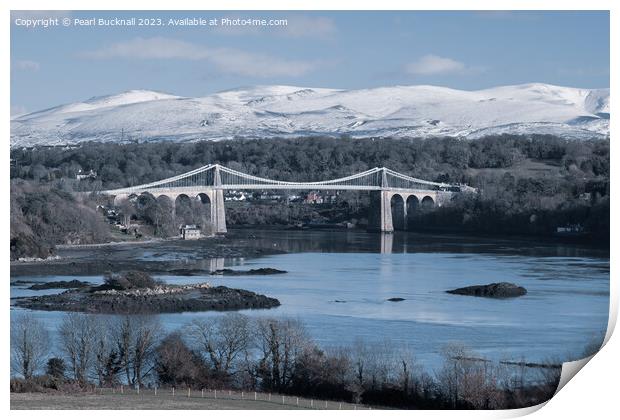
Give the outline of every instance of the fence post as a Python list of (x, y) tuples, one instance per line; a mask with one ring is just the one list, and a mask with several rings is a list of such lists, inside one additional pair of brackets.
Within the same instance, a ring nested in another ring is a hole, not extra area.
[(325, 401), (325, 406), (326, 410), (328, 407), (328, 403), (329, 402)]
[(257, 398), (257, 394), (255, 390), (254, 395), (254, 399), (256, 402)]
[(175, 396), (175, 389), (173, 386), (172, 391), (172, 396)]
[(285, 398), (283, 394), (282, 399), (282, 403), (284, 406), (285, 400)]
[(241, 391), (241, 399), (244, 399), (244, 391)]
[(313, 406), (313, 401), (311, 398), (311, 404), (310, 404), (312, 408)]
[(299, 397), (296, 397), (296, 405), (299, 406)]
[(269, 393), (268, 396), (268, 400), (271, 401), (271, 393)]
[(156, 397), (157, 393), (157, 386), (155, 386), (154, 389), (154, 394)]
[(339, 403), (339, 410), (343, 409), (342, 408), (342, 403)]
[(140, 388), (139, 383), (136, 388), (137, 393), (139, 396), (140, 392)]
[(204, 398), (204, 389), (205, 388), (201, 389), (201, 398)]
[(191, 394), (191, 389), (192, 388), (188, 387), (188, 398), (190, 398)]
[(120, 389), (120, 393), (123, 394), (123, 386), (121, 383)]
[(217, 391), (215, 388), (214, 393), (214, 398), (217, 399)]

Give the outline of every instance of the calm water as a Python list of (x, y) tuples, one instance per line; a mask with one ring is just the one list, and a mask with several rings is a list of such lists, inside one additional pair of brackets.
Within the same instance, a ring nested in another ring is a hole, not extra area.
[[(396, 345), (407, 345), (426, 368), (436, 367), (440, 359), (438, 353), (446, 343), (461, 342), (483, 355), (496, 360), (505, 358), (544, 361), (549, 358), (568, 360), (581, 353), (587, 344), (603, 336), (607, 326), (609, 303), (609, 257), (600, 251), (557, 245), (398, 233), (392, 236), (373, 235), (360, 232), (299, 232), (251, 231), (251, 237), (263, 245), (293, 252), (254, 259), (210, 260), (203, 263), (213, 268), (232, 267), (243, 269), (270, 267), (286, 270), (287, 274), (267, 276), (197, 276), (191, 277), (159, 276), (165, 281), (175, 284), (205, 282), (247, 289), (278, 298), (282, 305), (276, 309), (241, 311), (251, 316), (292, 317), (302, 320), (311, 336), (323, 347), (347, 345), (360, 337), (369, 343), (389, 340)], [(513, 282), (527, 288), (528, 294), (521, 298), (500, 300), (446, 294), (444, 290), (499, 281)], [(161, 323), (169, 330), (180, 328), (195, 318), (221, 316), (217, 313), (160, 314)], [(63, 313), (32, 311), (53, 333)], [(28, 280), (44, 281), (77, 279), (100, 283), (101, 276), (42, 276)], [(51, 293), (58, 291), (30, 291), (21, 287), (11, 287), (11, 297)], [(180, 258), (150, 251), (141, 256), (145, 259)], [(405, 298), (403, 302), (388, 302), (391, 297)], [(14, 307), (12, 313), (24, 311)]]

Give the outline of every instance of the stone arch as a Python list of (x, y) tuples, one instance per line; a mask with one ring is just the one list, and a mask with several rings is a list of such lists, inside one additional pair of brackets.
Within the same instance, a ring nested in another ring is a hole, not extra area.
[(200, 201), (202, 204), (209, 205), (211, 204), (211, 199), (207, 193), (198, 193), (198, 194), (196, 197), (197, 201)]
[(166, 202), (173, 203), (174, 200), (168, 195), (164, 194), (161, 194), (156, 197), (156, 199), (160, 202)]
[(435, 205), (435, 201), (432, 197), (428, 196), (425, 196), (421, 201), (420, 207), (422, 208), (420, 209), (427, 210), (432, 209)]
[(169, 196), (165, 194), (161, 194), (156, 197), (157, 202), (161, 205), (160, 206), (166, 211), (170, 211), (171, 215), (174, 215), (175, 209), (175, 201)]
[(137, 203), (138, 207), (146, 205), (148, 202), (153, 201), (157, 201), (157, 198), (151, 193), (147, 191), (143, 192), (141, 192), (137, 197)]
[(186, 194), (178, 194), (174, 201), (174, 205), (175, 221), (177, 225), (190, 224), (194, 224), (194, 220), (192, 201), (190, 197)]
[(408, 228), (412, 227), (414, 223), (414, 219), (418, 210), (419, 212), (420, 205), (420, 201), (416, 195), (412, 194), (407, 197), (406, 204), (406, 215), (407, 215), (406, 219)]
[(405, 203), (401, 194), (395, 194), (391, 197), (390, 204), (392, 215), (392, 219), (394, 230), (405, 230)]
[(191, 201), (190, 197), (186, 194), (182, 193), (183, 194), (178, 194), (175, 198), (175, 205), (177, 205), (180, 203), (191, 203)]
[(208, 193), (203, 192), (196, 194), (195, 201), (196, 205), (194, 210), (195, 220), (195, 224), (199, 224), (202, 229), (207, 230), (211, 230), (211, 225), (213, 217), (212, 212), (212, 201), (211, 197)]

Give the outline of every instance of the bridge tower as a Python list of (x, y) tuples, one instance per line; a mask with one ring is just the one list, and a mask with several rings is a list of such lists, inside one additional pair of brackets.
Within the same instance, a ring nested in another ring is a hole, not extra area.
[(222, 185), (220, 171), (220, 166), (218, 163), (214, 168), (214, 185), (215, 189), (213, 191), (211, 203), (211, 221), (215, 234), (223, 234), (227, 232), (225, 212), (224, 197), (223, 190), (221, 189)]
[(388, 190), (389, 187), (387, 177), (386, 168), (382, 168), (381, 175), (381, 189), (379, 190), (370, 192), (370, 201), (368, 222), (368, 226), (367, 230), (371, 232), (378, 232), (391, 233), (394, 231), (391, 208), (391, 196)]
[(370, 201), (368, 223), (368, 232), (378, 232), (391, 233), (394, 231), (391, 208), (391, 196), (388, 191), (382, 190), (378, 191), (370, 191)]

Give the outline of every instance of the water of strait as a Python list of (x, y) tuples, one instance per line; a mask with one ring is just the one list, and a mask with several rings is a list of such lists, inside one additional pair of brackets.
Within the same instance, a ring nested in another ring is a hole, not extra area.
[[(267, 246), (288, 252), (254, 259), (214, 259), (203, 262), (207, 267), (243, 269), (270, 267), (286, 270), (286, 274), (259, 276), (156, 276), (171, 284), (206, 282), (254, 291), (279, 299), (282, 305), (276, 309), (240, 311), (252, 317), (289, 317), (301, 320), (312, 338), (323, 348), (350, 344), (359, 339), (372, 343), (390, 343), (395, 346), (405, 346), (415, 355), (417, 362), (429, 369), (439, 366), (441, 348), (450, 343), (462, 343), (483, 356), (495, 360), (507, 359), (537, 362), (571, 360), (580, 355), (589, 343), (601, 339), (606, 330), (609, 310), (609, 258), (607, 252), (583, 247), (516, 241), (402, 233), (383, 235), (346, 231), (327, 232), (313, 231), (306, 232), (256, 230), (243, 232)], [(511, 282), (527, 288), (527, 296), (510, 299), (494, 299), (446, 294), (446, 290), (465, 286), (494, 282)], [(158, 315), (166, 331), (181, 328), (195, 318), (218, 317), (223, 313), (202, 312)], [(76, 279), (100, 283), (103, 276), (29, 276), (10, 279), (44, 281)], [(59, 312), (29, 311), (44, 322), (53, 334), (64, 314)], [(144, 259), (179, 259), (187, 256), (149, 250), (139, 254)], [(30, 291), (21, 286), (11, 286), (11, 297), (55, 293), (59, 290)], [(13, 307), (12, 315), (25, 310)], [(405, 299), (398, 302), (387, 301), (395, 297)]]

